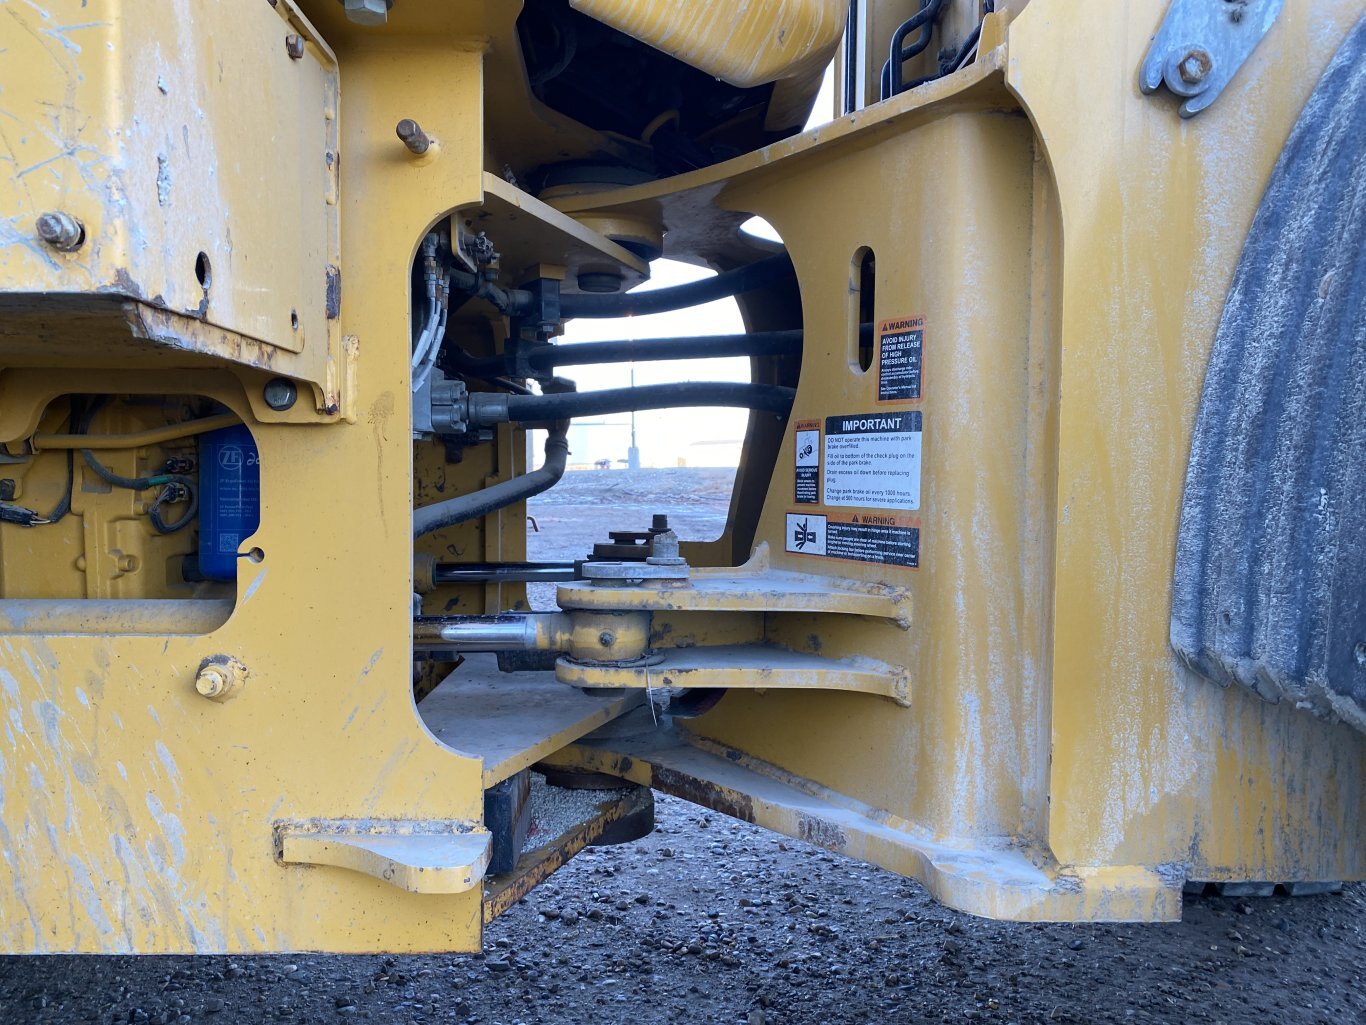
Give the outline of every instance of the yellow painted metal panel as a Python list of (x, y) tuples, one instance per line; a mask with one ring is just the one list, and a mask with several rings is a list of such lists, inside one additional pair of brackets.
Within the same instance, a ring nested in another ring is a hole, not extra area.
[[(350, 58), (347, 73), (356, 90), (344, 116), (341, 185), (345, 261), (356, 283), (384, 281), (366, 300), (344, 303), (340, 323), (373, 369), (356, 377), (356, 422), (309, 428), (258, 423), (234, 376), (186, 370), (160, 380), (175, 391), (214, 395), (251, 425), (263, 465), (261, 529), (243, 543), (264, 552), (261, 562), (242, 561), (235, 612), (209, 636), (11, 635), (0, 637), (0, 692), (6, 747), (0, 766), (6, 800), (0, 811), (0, 888), (8, 895), (0, 943), (8, 951), (170, 951), (475, 949), (483, 922), (480, 893), (413, 894), (370, 876), (329, 867), (282, 865), (272, 846), (276, 823), (324, 818), (445, 819), (477, 824), (482, 818), (481, 764), (436, 742), (418, 719), (411, 692), (411, 456), (408, 354), (406, 289), (387, 284), (405, 273), (422, 232), (442, 214), (479, 199), (481, 58), (478, 48), (417, 43)], [(251, 673), (245, 687), (229, 701), (207, 701), (193, 687), (198, 665), (210, 655), (232, 656)], [(416, 167), (393, 137), (393, 122), (417, 104), (445, 145), (439, 159)], [(50, 383), (26, 396), (15, 419), (34, 421), (46, 394), (61, 394), (69, 373), (53, 369)], [(139, 390), (112, 370), (104, 373), (100, 389)]]
[[(1291, 4), (1215, 108), (1184, 122), (1165, 97), (1143, 97), (1132, 74), (1167, 4), (1130, 4), (1098, 34), (1065, 4), (1033, 0), (968, 74), (918, 89), (790, 141), (668, 183), (558, 201), (580, 211), (659, 202), (668, 230), (694, 240), (685, 212), (700, 195), (772, 222), (793, 255), (802, 286), (806, 349), (793, 420), (875, 409), (874, 382), (849, 368), (855, 350), (850, 328), (851, 256), (867, 245), (878, 255), (875, 318), (925, 317), (922, 567), (912, 572), (782, 554), (792, 492), (793, 438), (784, 441), (759, 529), (777, 566), (905, 585), (917, 614), (910, 638), (897, 642), (865, 624), (821, 633), (824, 653), (860, 652), (909, 666), (915, 705), (906, 711), (873, 710), (864, 696), (733, 693), (695, 726), (700, 735), (957, 841), (1012, 835), (1079, 880), (1157, 871), (1167, 879), (1334, 879), (1366, 873), (1366, 744), (1351, 730), (1216, 688), (1180, 667), (1167, 642), (1171, 564), (1178, 503), (1202, 371), (1232, 269), (1273, 163), (1316, 77), (1364, 6)], [(770, 624), (768, 635), (796, 643), (819, 629), (813, 615)], [(1174, 905), (1152, 893), (1142, 914), (1169, 915)], [(1089, 55), (1058, 74), (1057, 54)]]
[[(0, 205), (7, 214), (0, 236), (0, 293), (90, 293), (138, 298), (282, 350), (281, 369), (320, 383), (341, 337), (327, 310), (338, 258), (336, 113), (339, 94), (335, 59), (288, 4), (130, 4), (58, 0), (42, 4), (7, 4), (3, 13), (6, 43), (0, 66), (6, 84), (0, 154)], [(84, 225), (85, 242), (73, 252), (59, 252), (36, 237), (35, 220), (50, 211), (65, 211)], [(309, 41), (298, 59), (286, 51), (290, 36)]]

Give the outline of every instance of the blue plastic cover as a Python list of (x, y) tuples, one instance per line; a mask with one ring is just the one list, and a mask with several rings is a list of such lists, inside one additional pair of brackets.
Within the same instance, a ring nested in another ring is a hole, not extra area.
[(201, 575), (210, 580), (230, 581), (236, 579), (238, 551), (242, 541), (258, 529), (260, 521), (260, 470), (258, 450), (246, 426), (235, 426), (200, 435), (199, 446), (200, 510), (199, 561)]

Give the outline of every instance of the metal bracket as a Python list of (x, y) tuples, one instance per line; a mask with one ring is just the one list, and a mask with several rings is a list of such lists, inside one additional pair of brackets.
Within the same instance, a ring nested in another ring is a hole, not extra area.
[(411, 893), (452, 894), (472, 890), (483, 878), (491, 853), (491, 834), (462, 822), (378, 822), (374, 820), (318, 820), (275, 824), (277, 857), (282, 863), (338, 867), (373, 876)]
[(555, 675), (559, 682), (582, 688), (630, 688), (675, 687), (765, 690), (774, 689), (864, 692), (886, 697), (903, 706), (911, 705), (909, 677), (905, 668), (862, 657), (838, 659), (766, 645), (726, 645), (663, 650), (648, 664), (583, 663), (564, 656), (556, 662)]
[(1181, 118), (1190, 118), (1214, 102), (1263, 38), (1280, 13), (1284, 0), (1173, 0), (1151, 44), (1140, 69), (1140, 87), (1145, 94), (1153, 93), (1165, 84), (1170, 91), (1184, 100), (1179, 109)]

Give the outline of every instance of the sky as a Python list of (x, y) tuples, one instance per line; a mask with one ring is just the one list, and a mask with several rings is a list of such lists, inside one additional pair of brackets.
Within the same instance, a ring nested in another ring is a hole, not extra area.
[[(643, 411), (636, 414), (636, 440), (642, 467), (735, 466), (749, 416), (746, 410), (706, 408)], [(677, 312), (611, 320), (576, 320), (568, 322), (558, 344), (571, 345), (580, 342), (740, 333), (744, 330), (736, 300), (730, 298)], [(689, 381), (749, 381), (749, 360), (745, 357), (718, 359), (659, 361), (563, 368), (563, 374), (576, 382), (579, 392), (629, 386), (633, 376), (636, 385)], [(608, 459), (616, 466), (625, 466), (631, 435), (629, 414), (577, 419), (569, 434), (571, 467)], [(710, 277), (714, 273), (688, 264), (662, 259), (651, 263), (651, 279), (632, 291), (646, 291)], [(828, 121), (833, 113), (833, 77), (828, 70), (806, 129)], [(755, 218), (748, 230), (773, 238), (771, 227)], [(532, 454), (537, 465), (541, 460), (542, 432), (534, 432)]]

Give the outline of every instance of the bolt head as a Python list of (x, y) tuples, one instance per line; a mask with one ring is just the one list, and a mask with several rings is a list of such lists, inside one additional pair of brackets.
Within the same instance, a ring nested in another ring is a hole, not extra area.
[(50, 246), (61, 251), (74, 251), (84, 243), (85, 237), (84, 227), (79, 219), (63, 211), (44, 212), (37, 218), (35, 227), (39, 237)]
[(195, 681), (196, 692), (207, 698), (215, 698), (225, 694), (230, 685), (227, 674), (217, 666), (205, 666), (199, 673)]
[(425, 154), (431, 145), (431, 141), (416, 121), (410, 118), (404, 118), (397, 123), (395, 130), (397, 136), (413, 154), (420, 155)]
[(201, 662), (194, 683), (197, 694), (216, 702), (222, 702), (231, 698), (242, 688), (248, 676), (246, 666), (234, 657), (215, 656)]
[(1202, 82), (1209, 74), (1213, 66), (1213, 58), (1206, 50), (1195, 48), (1187, 52), (1179, 62), (1178, 71), (1182, 81), (1192, 85)]
[(305, 43), (302, 37), (296, 34), (288, 34), (285, 39), (285, 45), (286, 51), (289, 57), (296, 60), (300, 59), (304, 56), (305, 50)]
[(286, 378), (274, 378), (264, 386), (262, 396), (267, 406), (276, 411), (285, 411), (292, 407), (297, 399), (297, 388), (293, 381)]
[(604, 631), (600, 633), (598, 640), (601, 646), (605, 648), (610, 648), (615, 640), (614, 635), (609, 631)]

